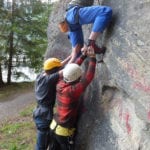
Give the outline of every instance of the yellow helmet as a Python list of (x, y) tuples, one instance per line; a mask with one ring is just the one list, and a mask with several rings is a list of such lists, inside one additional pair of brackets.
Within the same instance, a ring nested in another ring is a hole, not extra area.
[(60, 60), (56, 58), (50, 58), (48, 59), (44, 62), (44, 64), (43, 69), (46, 70), (50, 70), (56, 67), (61, 67), (62, 65)]

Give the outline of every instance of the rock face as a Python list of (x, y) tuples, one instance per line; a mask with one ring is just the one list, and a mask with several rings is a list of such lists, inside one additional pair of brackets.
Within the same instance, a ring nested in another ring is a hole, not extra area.
[[(92, 83), (86, 91), (84, 98), (85, 108), (86, 110), (81, 117), (79, 123), (79, 127), (76, 146), (78, 150), (150, 150), (150, 53), (148, 52), (150, 45), (150, 0), (102, 0), (100, 5), (107, 5), (112, 7), (113, 11), (113, 18), (109, 27), (97, 41), (98, 44), (103, 44), (107, 46), (107, 52), (104, 59), (104, 63), (97, 64), (95, 77)], [(46, 57), (52, 57), (52, 56), (64, 58), (71, 52), (71, 47), (66, 35), (59, 32), (57, 25), (63, 16), (68, 0), (64, 0), (55, 4), (53, 12), (49, 18), (48, 35), (49, 45), (46, 53)], [(88, 37), (91, 25), (89, 25), (84, 29), (85, 37)]]

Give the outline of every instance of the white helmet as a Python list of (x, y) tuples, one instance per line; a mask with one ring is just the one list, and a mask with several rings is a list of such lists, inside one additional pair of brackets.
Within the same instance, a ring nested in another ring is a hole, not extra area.
[(72, 64), (69, 64), (64, 68), (63, 73), (63, 78), (65, 82), (72, 82), (76, 80), (80, 77), (81, 77), (82, 73), (82, 70), (80, 66), (74, 63), (70, 63)]

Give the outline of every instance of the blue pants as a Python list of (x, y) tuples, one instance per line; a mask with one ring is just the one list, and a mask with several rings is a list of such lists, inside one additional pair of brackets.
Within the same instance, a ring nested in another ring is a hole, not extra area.
[(33, 114), (33, 118), (36, 125), (37, 131), (36, 149), (37, 150), (47, 150), (47, 149), (49, 145), (52, 140), (52, 138), (50, 134), (50, 128), (49, 128), (52, 118), (53, 114), (52, 110), (53, 106), (50, 106), (38, 105), (38, 107), (34, 109)]
[[(70, 30), (69, 35), (70, 40), (72, 45), (72, 47), (74, 47), (78, 44), (79, 44), (83, 45), (84, 41), (83, 36), (82, 25), (87, 24), (93, 24), (92, 31), (95, 32), (100, 32), (102, 33), (107, 26), (110, 21), (112, 17), (112, 10), (110, 7), (106, 6), (99, 6), (81, 7), (80, 10), (78, 6), (75, 6), (67, 11), (66, 16), (67, 22), (68, 20)], [(78, 12), (78, 16), (77, 18), (77, 14)], [(77, 19), (78, 17), (78, 21)]]
[(49, 126), (51, 121), (50, 120), (46, 120), (39, 118), (35, 118), (34, 120), (36, 125), (37, 131), (37, 139), (36, 146), (36, 150), (47, 150), (48, 147), (50, 142), (51, 137), (50, 136), (50, 130)]

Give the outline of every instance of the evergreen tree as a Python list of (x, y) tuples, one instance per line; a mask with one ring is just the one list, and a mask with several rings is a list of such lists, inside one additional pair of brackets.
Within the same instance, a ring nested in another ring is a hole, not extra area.
[(8, 69), (7, 82), (7, 83), (11, 83), (11, 76), (15, 74), (17, 78), (18, 77), (24, 73), (17, 71), (17, 67), (23, 66), (27, 66), (36, 70), (34, 71), (38, 71), (41, 66), (43, 61), (43, 57), (45, 50), (47, 46), (47, 38), (46, 31), (48, 22), (48, 18), (50, 11), (51, 5), (46, 3), (43, 3), (39, 0), (13, 0), (11, 4), (9, 3), (1, 4), (1, 13), (0, 22), (1, 20), (0, 29), (2, 31), (0, 34), (0, 39), (2, 42), (0, 45), (1, 52), (4, 54), (0, 56), (1, 64), (6, 68)]

